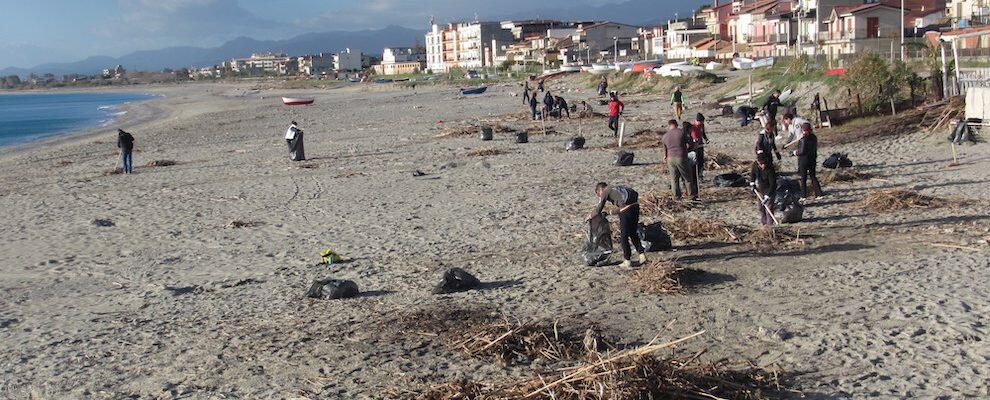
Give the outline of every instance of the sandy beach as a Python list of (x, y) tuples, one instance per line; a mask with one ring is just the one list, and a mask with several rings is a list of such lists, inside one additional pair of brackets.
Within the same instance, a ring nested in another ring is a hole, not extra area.
[[(580, 259), (586, 218), (597, 202), (592, 186), (599, 181), (629, 185), (642, 193), (670, 191), (660, 148), (637, 149), (634, 167), (613, 167), (613, 141), (603, 118), (548, 122), (552, 134), (532, 134), (529, 144), (516, 144), (506, 132), (485, 143), (474, 135), (437, 137), (449, 129), (485, 122), (542, 132), (542, 126), (506, 117), (525, 111), (516, 85), (496, 85), (483, 95), (466, 98), (443, 86), (350, 85), (326, 90), (267, 90), (249, 82), (141, 88), (166, 97), (131, 106), (119, 125), (136, 137), (133, 175), (106, 175), (116, 164), (115, 126), (0, 152), (0, 398), (216, 398), (385, 399), (462, 377), (491, 383), (531, 376), (530, 366), (503, 367), (465, 355), (431, 336), (400, 329), (394, 321), (410, 311), (482, 306), (514, 317), (601, 326), (627, 346), (706, 332), (677, 351), (693, 353), (706, 347), (702, 360), (747, 362), (788, 372), (795, 392), (810, 398), (957, 398), (990, 396), (990, 350), (986, 317), (990, 310), (990, 144), (961, 146), (961, 166), (946, 168), (952, 157), (944, 133), (911, 132), (841, 145), (822, 145), (820, 160), (832, 152), (846, 152), (871, 179), (823, 185), (828, 196), (808, 202), (804, 221), (789, 227), (804, 238), (803, 246), (764, 254), (744, 244), (674, 238), (675, 251), (652, 254), (702, 272), (687, 292), (652, 296), (629, 288), (630, 268), (584, 266)], [(688, 90), (687, 115), (706, 112), (712, 150), (749, 161), (757, 129), (700, 107), (712, 90)], [(713, 188), (710, 173), (701, 193), (703, 204), (674, 214), (757, 228), (755, 204), (745, 190)], [(858, 206), (869, 190), (895, 188), (959, 202), (952, 206), (876, 213)], [(626, 131), (656, 129), (670, 117), (665, 95), (629, 95)], [(303, 297), (314, 278), (353, 279), (364, 293), (355, 299), (319, 301)], [(483, 281), (482, 289), (447, 295), (429, 293), (449, 267), (465, 268)], [(307, 162), (290, 162), (282, 135), (292, 119), (305, 131)], [(547, 85), (574, 104), (594, 98), (592, 91), (567, 79)], [(349, 262), (333, 266), (317, 265), (321, 249), (338, 250)], [(314, 96), (314, 106), (284, 108), (280, 95)], [(587, 150), (565, 151), (565, 141), (579, 134), (588, 139)], [(796, 159), (783, 157), (783, 172), (794, 172)], [(154, 160), (173, 160), (174, 166), (144, 167)], [(95, 226), (96, 219), (112, 220), (113, 226)]]

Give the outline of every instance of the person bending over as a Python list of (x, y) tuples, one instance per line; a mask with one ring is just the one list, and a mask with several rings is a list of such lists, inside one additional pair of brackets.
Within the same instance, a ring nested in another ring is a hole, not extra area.
[(639, 255), (639, 264), (647, 262), (645, 251), (637, 232), (639, 222), (640, 208), (638, 201), (638, 192), (628, 187), (618, 185), (610, 187), (606, 182), (599, 182), (594, 189), (599, 198), (599, 202), (594, 213), (588, 216), (588, 220), (602, 213), (607, 202), (611, 202), (618, 210), (620, 235), (619, 240), (623, 255), (623, 261), (620, 267), (625, 268), (631, 267), (631, 251), (630, 244), (634, 247)]

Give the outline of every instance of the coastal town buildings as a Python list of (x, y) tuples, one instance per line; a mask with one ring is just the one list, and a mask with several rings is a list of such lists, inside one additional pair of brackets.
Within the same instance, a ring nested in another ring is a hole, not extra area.
[(431, 31), (426, 34), (427, 68), (434, 72), (447, 72), (455, 68), (468, 69), (491, 67), (495, 67), (496, 50), (504, 44), (515, 41), (511, 29), (503, 28), (503, 24), (499, 22), (477, 22), (453, 23), (441, 26), (434, 22), (431, 26)]
[(396, 75), (418, 73), (425, 70), (427, 58), (425, 48), (421, 47), (390, 47), (383, 50), (381, 63), (374, 66), (375, 73), (381, 75)]

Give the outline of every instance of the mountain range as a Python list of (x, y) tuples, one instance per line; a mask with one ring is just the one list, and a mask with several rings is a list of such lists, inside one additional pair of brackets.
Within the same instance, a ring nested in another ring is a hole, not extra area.
[[(423, 42), (426, 29), (411, 29), (399, 26), (389, 26), (382, 29), (357, 31), (335, 31), (319, 33), (309, 33), (283, 40), (258, 40), (246, 37), (240, 37), (213, 48), (189, 47), (173, 47), (156, 50), (138, 51), (120, 57), (94, 56), (77, 62), (41, 64), (31, 68), (7, 68), (0, 70), (0, 76), (13, 75), (25, 76), (32, 72), (39, 74), (51, 73), (58, 76), (71, 73), (94, 74), (103, 69), (119, 64), (130, 70), (141, 70), (156, 71), (165, 68), (176, 68), (213, 65), (232, 58), (246, 57), (253, 53), (269, 51), (283, 52), (294, 55), (338, 51), (348, 47), (376, 53), (386, 46), (407, 46)], [(702, 0), (669, 0), (661, 7), (656, 0), (629, 0), (621, 3), (600, 6), (578, 5), (561, 9), (540, 8), (496, 17), (489, 20), (530, 19), (536, 17), (564, 20), (587, 20), (626, 22), (646, 26), (658, 24), (678, 13), (682, 16), (687, 16), (700, 4), (709, 2)]]
[(335, 31), (320, 33), (309, 33), (282, 40), (260, 40), (244, 37), (233, 39), (216, 48), (184, 47), (173, 47), (156, 50), (138, 51), (117, 58), (104, 56), (93, 56), (77, 62), (44, 64), (29, 68), (6, 68), (0, 71), (0, 76), (15, 75), (25, 76), (32, 72), (38, 74), (52, 73), (58, 76), (71, 73), (90, 74), (97, 74), (104, 68), (110, 68), (119, 64), (130, 70), (158, 71), (164, 68), (177, 68), (214, 65), (233, 58), (247, 57), (252, 53), (272, 51), (295, 55), (338, 51), (349, 47), (368, 52), (379, 52), (383, 47), (396, 46), (412, 46), (418, 41), (422, 44), (424, 31), (395, 26), (391, 26), (378, 30), (350, 31)]

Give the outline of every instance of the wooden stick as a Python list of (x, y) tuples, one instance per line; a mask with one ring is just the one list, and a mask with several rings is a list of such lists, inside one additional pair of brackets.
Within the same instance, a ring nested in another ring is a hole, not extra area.
[(619, 131), (619, 135), (618, 146), (620, 149), (623, 145), (623, 141), (624, 133), (625, 122), (624, 121), (620, 123)]
[(758, 201), (769, 214), (773, 221), (774, 221), (775, 225), (780, 225), (780, 223), (776, 218), (774, 215), (772, 210), (768, 207), (768, 205), (763, 202), (763, 195), (759, 193), (759, 192), (754, 186), (753, 191), (754, 193), (757, 197)]

